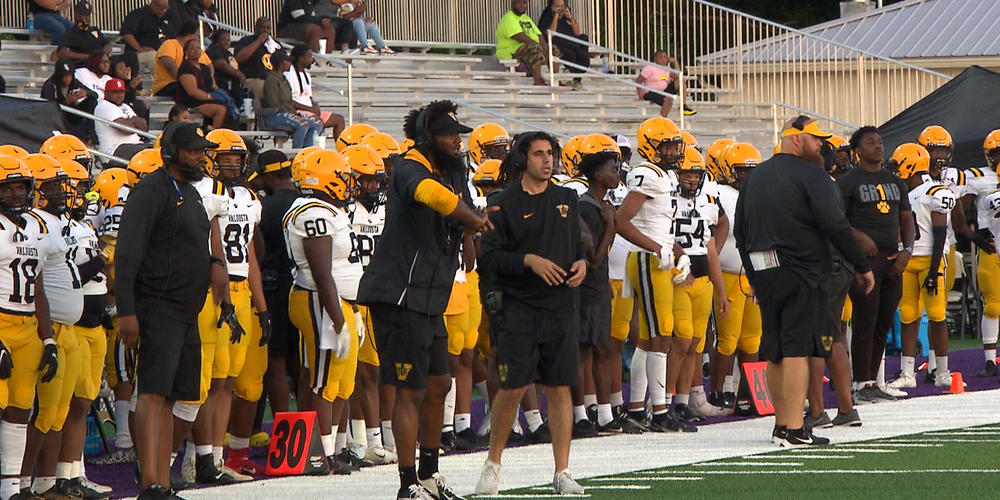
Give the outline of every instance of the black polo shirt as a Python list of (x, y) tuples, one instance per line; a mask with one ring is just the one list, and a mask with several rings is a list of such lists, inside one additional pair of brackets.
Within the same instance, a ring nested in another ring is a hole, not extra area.
[(99, 28), (92, 26), (85, 30), (81, 29), (74, 25), (74, 27), (67, 31), (64, 35), (61, 41), (61, 46), (82, 54), (88, 54), (95, 50), (102, 49), (110, 43), (103, 35)]
[[(239, 70), (248, 78), (265, 80), (272, 67), (269, 61), (270, 53), (265, 48), (266, 42), (261, 44), (253, 54), (245, 61), (239, 64)], [(242, 49), (255, 42), (259, 35), (246, 35), (237, 42), (232, 50), (233, 54), (239, 53)]]
[[(314, 6), (316, 1), (310, 0), (285, 0), (279, 13), (277, 26), (279, 32), (288, 25), (295, 23), (309, 22), (310, 23), (319, 23), (319, 19), (316, 16)], [(299, 11), (303, 11), (303, 15), (295, 16)]]
[(790, 154), (779, 154), (757, 166), (746, 182), (737, 202), (733, 234), (749, 278), (753, 276), (748, 253), (776, 249), (781, 266), (793, 270), (809, 283), (827, 284), (831, 268), (831, 258), (828, 241), (860, 272), (869, 271), (870, 265), (858, 246), (844, 213), (839, 190), (823, 168)]
[(180, 180), (175, 181), (161, 168), (144, 177), (131, 191), (121, 217), (115, 257), (115, 290), (119, 315), (135, 314), (137, 306), (147, 310), (152, 307), (185, 317), (196, 316), (203, 306), (209, 285), (210, 257), (208, 244), (210, 225), (201, 197), (194, 187)]
[(459, 263), (459, 248), (464, 235), (457, 224), (414, 198), (417, 185), (425, 179), (433, 179), (458, 194), (462, 201), (471, 206), (466, 170), (458, 159), (444, 177), (433, 171), (427, 159), (416, 149), (411, 149), (406, 156), (393, 170), (387, 191), (385, 228), (360, 284), (357, 302), (364, 304), (383, 303), (392, 304), (429, 315), (441, 315), (445, 310)]
[(259, 228), (265, 244), (265, 253), (260, 262), (261, 274), (290, 279), (292, 275), (293, 262), (289, 256), (285, 243), (282, 220), (292, 203), (301, 196), (298, 191), (287, 189), (282, 189), (261, 198), (261, 217)]
[[(175, 38), (174, 24), (168, 16), (157, 17), (147, 5), (131, 11), (124, 19), (120, 29), (120, 35), (130, 34), (135, 37), (140, 46), (147, 46), (157, 50), (164, 39)], [(125, 51), (135, 51), (129, 45), (125, 44)]]

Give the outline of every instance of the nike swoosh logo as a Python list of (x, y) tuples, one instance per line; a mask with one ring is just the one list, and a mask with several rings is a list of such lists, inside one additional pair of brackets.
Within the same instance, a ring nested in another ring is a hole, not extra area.
[(522, 218), (527, 219), (533, 216), (534, 214), (535, 213), (532, 213), (528, 214), (522, 216), (524, 217)]
[(665, 385), (662, 383), (658, 382), (657, 381), (658, 385), (660, 385), (661, 388), (665, 388)]

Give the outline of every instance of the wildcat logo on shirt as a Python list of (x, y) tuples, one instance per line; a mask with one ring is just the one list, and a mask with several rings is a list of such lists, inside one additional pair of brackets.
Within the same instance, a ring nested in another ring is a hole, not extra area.
[(568, 214), (568, 208), (569, 208), (567, 204), (558, 204), (560, 205), (556, 205), (556, 207), (559, 212), (561, 216), (561, 217), (566, 218)]

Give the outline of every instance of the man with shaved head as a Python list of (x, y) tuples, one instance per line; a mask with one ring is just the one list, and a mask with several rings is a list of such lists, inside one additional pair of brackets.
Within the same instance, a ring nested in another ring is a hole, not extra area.
[(829, 357), (833, 341), (833, 321), (829, 304), (831, 263), (830, 243), (856, 268), (861, 289), (870, 291), (874, 282), (868, 261), (858, 246), (842, 208), (839, 191), (824, 169), (820, 149), (824, 139), (832, 135), (822, 131), (812, 118), (801, 115), (786, 122), (782, 130), (779, 154), (760, 164), (746, 181), (736, 208), (734, 232), (741, 258), (761, 311), (763, 333), (759, 354), (767, 363), (767, 384), (775, 410), (775, 424), (771, 442), (787, 447), (828, 444), (830, 440), (813, 435), (811, 430), (803, 425), (803, 407), (807, 389), (810, 357)]

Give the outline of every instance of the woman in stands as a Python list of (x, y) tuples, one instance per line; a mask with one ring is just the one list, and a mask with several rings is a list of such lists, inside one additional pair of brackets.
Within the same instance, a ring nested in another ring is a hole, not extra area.
[(104, 91), (107, 81), (113, 78), (109, 73), (111, 67), (110, 58), (102, 49), (97, 49), (90, 53), (83, 66), (75, 70), (74, 77), (81, 83), (91, 90), (98, 96), (98, 100), (104, 99)]
[(215, 87), (210, 68), (200, 63), (201, 50), (199, 40), (191, 39), (184, 46), (185, 59), (178, 69), (178, 82), (176, 102), (190, 108), (195, 108), (203, 115), (210, 120), (212, 129), (223, 127), (227, 116), (227, 107), (213, 98), (210, 93)]
[[(585, 42), (589, 40), (588, 35), (583, 34), (565, 0), (548, 0), (546, 7), (539, 18), (537, 26), (544, 30), (550, 30), (579, 39)], [(553, 43), (563, 54), (562, 58), (573, 64), (584, 67), (590, 66), (589, 46), (559, 37), (553, 36)], [(574, 78), (570, 86), (578, 90), (582, 89), (581, 78)], [(583, 73), (584, 70), (566, 65), (567, 70), (574, 73)]]
[[(53, 75), (48, 78), (41, 88), (41, 98), (66, 105), (88, 113), (93, 113), (97, 103), (97, 95), (74, 78), (71, 62), (67, 60), (60, 60), (56, 62)], [(90, 120), (68, 113), (63, 113), (67, 121), (73, 127), (72, 132), (79, 137), (86, 139), (91, 139), (93, 135), (93, 124)]]

